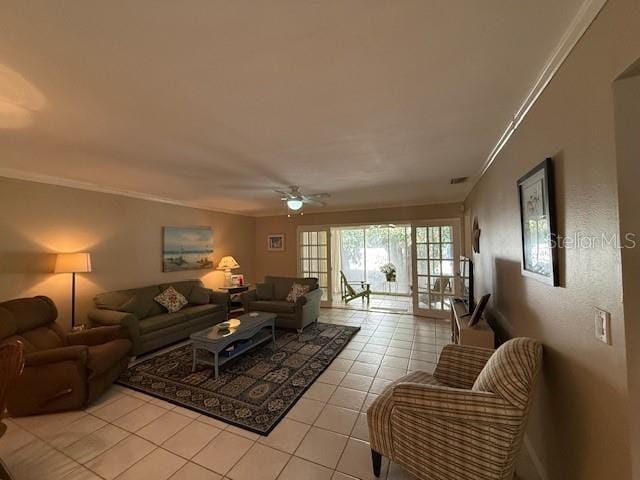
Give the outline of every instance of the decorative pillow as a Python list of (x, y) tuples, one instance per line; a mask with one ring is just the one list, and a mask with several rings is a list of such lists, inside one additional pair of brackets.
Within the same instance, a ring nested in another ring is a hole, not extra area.
[(138, 319), (142, 319), (146, 317), (150, 309), (150, 307), (148, 303), (143, 300), (145, 299), (138, 295), (133, 295), (130, 299), (123, 304), (118, 310), (129, 313), (135, 315)]
[(187, 299), (180, 293), (176, 291), (173, 287), (170, 287), (165, 290), (159, 295), (154, 298), (155, 301), (161, 305), (166, 308), (169, 313), (174, 313), (178, 311), (188, 304)]
[(193, 287), (189, 296), (189, 302), (193, 304), (200, 305), (210, 304), (210, 297), (211, 291), (208, 289), (198, 285)]
[(274, 296), (274, 285), (271, 283), (260, 283), (256, 285), (256, 293), (259, 300), (273, 300)]
[(309, 285), (302, 285), (297, 283), (293, 283), (290, 291), (286, 298), (287, 302), (296, 303), (297, 299), (305, 294), (309, 291)]

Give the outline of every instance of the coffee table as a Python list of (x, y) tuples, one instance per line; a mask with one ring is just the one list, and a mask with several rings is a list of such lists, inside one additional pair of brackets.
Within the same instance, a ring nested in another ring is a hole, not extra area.
[[(214, 366), (214, 379), (218, 378), (220, 366), (265, 342), (271, 340), (275, 343), (275, 324), (276, 314), (264, 312), (253, 312), (228, 320), (229, 326), (226, 330), (217, 325), (195, 333), (190, 336), (193, 348), (193, 358), (192, 371), (195, 371), (197, 362)], [(229, 355), (220, 355), (223, 351), (231, 345), (241, 340), (249, 340), (251, 344), (243, 346)], [(214, 362), (203, 359), (198, 359), (197, 353), (199, 349), (208, 351), (214, 355)]]

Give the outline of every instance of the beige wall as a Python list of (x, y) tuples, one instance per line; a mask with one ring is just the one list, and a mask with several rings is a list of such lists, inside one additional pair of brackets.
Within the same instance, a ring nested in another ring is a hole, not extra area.
[(75, 251), (88, 251), (92, 253), (93, 273), (79, 274), (77, 280), (77, 319), (82, 319), (91, 305), (93, 296), (103, 291), (190, 278), (201, 278), (210, 287), (222, 285), (222, 273), (211, 269), (198, 271), (163, 273), (161, 260), (162, 226), (212, 226), (214, 233), (214, 262), (218, 261), (223, 255), (233, 255), (242, 267), (242, 271), (250, 281), (254, 278), (255, 252), (255, 218), (213, 212), (82, 190), (0, 178), (0, 301), (18, 297), (42, 294), (53, 297), (60, 311), (59, 323), (67, 327), (70, 322), (70, 274), (52, 274), (56, 252)]
[[(285, 215), (279, 216), (260, 217), (256, 219), (256, 280), (260, 280), (266, 275), (283, 275), (287, 276), (296, 275), (297, 271), (297, 227), (301, 225), (348, 225), (386, 223), (433, 219), (462, 218), (461, 204), (450, 203), (416, 206), (320, 213), (309, 213), (302, 216), (297, 215), (289, 218)], [(284, 252), (267, 252), (267, 235), (285, 233), (286, 248)]]
[[(614, 88), (619, 203), (621, 235), (629, 235), (629, 240), (635, 242), (640, 247), (640, 196), (638, 192), (638, 181), (640, 177), (640, 136), (638, 130), (640, 126), (640, 60), (627, 72), (632, 74), (616, 82)], [(629, 389), (629, 401), (632, 406), (640, 405), (640, 325), (637, 320), (640, 309), (640, 248), (625, 248), (621, 252), (622, 257), (623, 289), (627, 358), (627, 370)], [(636, 408), (630, 408), (631, 449), (634, 472), (640, 472), (640, 411)]]
[[(480, 254), (475, 256), (478, 296), (486, 292), (494, 294), (488, 315), (501, 331), (514, 336), (533, 336), (545, 343), (545, 363), (539, 394), (531, 416), (528, 437), (549, 479), (631, 479), (627, 393), (625, 330), (622, 299), (621, 255), (617, 248), (604, 246), (588, 249), (565, 249), (560, 251), (561, 287), (553, 288), (520, 275), (520, 234), (516, 180), (547, 156), (554, 156), (560, 234), (571, 235), (579, 232), (595, 236), (618, 233), (618, 201), (612, 84), (616, 77), (640, 55), (640, 4), (635, 0), (610, 0), (574, 50), (500, 155), (466, 200), (471, 215), (477, 215), (482, 233)], [(597, 305), (612, 314), (612, 345), (605, 345), (594, 338), (594, 309)]]

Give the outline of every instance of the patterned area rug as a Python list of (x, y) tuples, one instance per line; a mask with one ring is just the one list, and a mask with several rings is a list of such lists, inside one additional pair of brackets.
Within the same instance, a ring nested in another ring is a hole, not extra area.
[[(190, 344), (183, 345), (130, 367), (117, 382), (122, 385), (196, 411), (262, 435), (268, 435), (304, 393), (346, 345), (360, 328), (320, 323), (314, 323), (305, 329), (301, 336), (291, 330), (276, 330), (276, 344), (268, 342), (221, 366), (218, 380), (213, 379), (212, 367), (198, 363), (196, 371), (192, 372), (192, 349)], [(210, 355), (204, 351), (198, 350), (198, 355)]]

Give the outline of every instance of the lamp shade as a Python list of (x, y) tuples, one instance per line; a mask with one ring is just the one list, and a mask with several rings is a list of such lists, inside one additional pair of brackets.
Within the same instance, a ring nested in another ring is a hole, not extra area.
[(61, 253), (57, 255), (54, 273), (83, 273), (92, 271), (90, 253)]
[(240, 266), (235, 259), (231, 256), (224, 256), (220, 261), (217, 267), (218, 270), (236, 269), (241, 267)]

